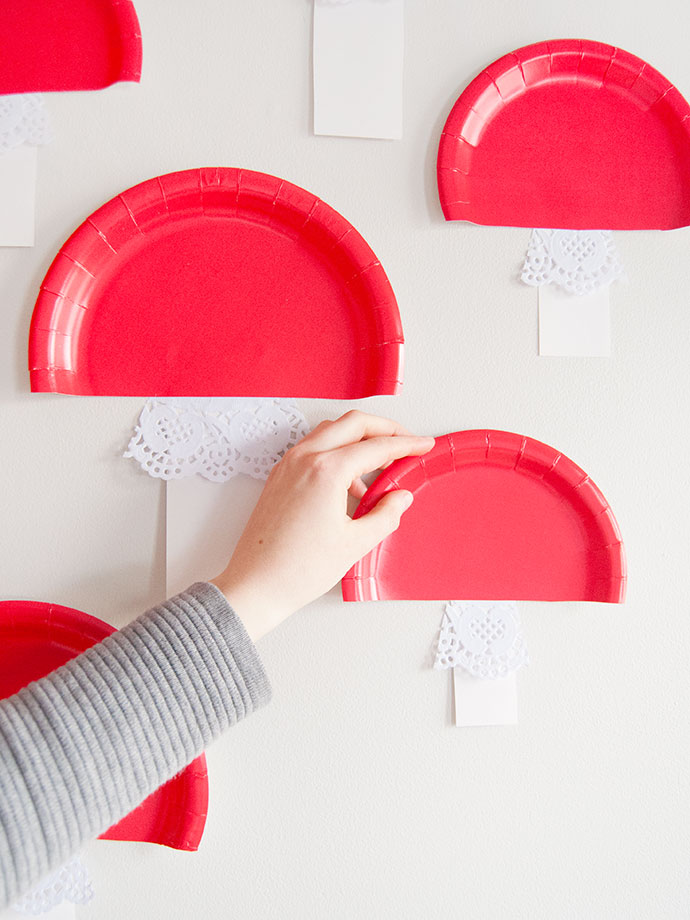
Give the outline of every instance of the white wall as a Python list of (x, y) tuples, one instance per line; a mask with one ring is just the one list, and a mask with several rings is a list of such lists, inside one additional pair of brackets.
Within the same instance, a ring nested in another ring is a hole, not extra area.
[[(690, 342), (688, 232), (616, 234), (629, 281), (613, 290), (614, 355), (609, 359), (540, 359), (536, 354), (536, 295), (515, 280), (529, 232), (444, 224), (436, 198), (434, 163), (439, 130), (456, 94), (482, 66), (515, 47), (549, 37), (586, 37), (615, 43), (651, 62), (690, 96), (689, 11), (683, 0), (638, 4), (616, 0), (581, 0), (577, 3), (407, 0), (405, 138), (401, 143), (312, 137), (310, 133), (310, 2), (304, 0), (137, 0), (146, 50), (142, 85), (50, 98), (57, 141), (40, 152), (37, 243), (33, 250), (0, 250), (0, 379), (2, 448), (0, 594), (73, 604), (121, 625), (164, 593), (163, 487), (120, 456), (140, 407), (140, 400), (29, 396), (24, 354), (33, 299), (52, 256), (69, 232), (102, 202), (136, 182), (167, 171), (201, 165), (239, 165), (278, 174), (322, 196), (356, 225), (384, 263), (397, 293), (408, 345), (404, 394), (365, 402), (368, 409), (393, 415), (421, 434), (484, 426), (516, 430), (557, 446), (588, 471), (605, 492), (619, 519), (628, 551), (631, 588), (626, 606), (523, 604), (532, 664), (520, 677), (521, 720), (517, 729), (456, 730), (450, 726), (449, 680), (428, 668), (428, 651), (442, 612), (438, 603), (341, 604), (336, 592), (296, 616), (259, 645), (274, 686), (274, 703), (216, 743), (209, 753), (211, 808), (203, 848), (194, 856), (140, 844), (94, 843), (87, 855), (99, 894), (83, 918), (212, 918), (316, 920), (471, 917), (475, 920), (622, 920), (689, 917), (688, 658), (688, 349)], [(347, 407), (315, 402), (303, 404), (312, 423)]]

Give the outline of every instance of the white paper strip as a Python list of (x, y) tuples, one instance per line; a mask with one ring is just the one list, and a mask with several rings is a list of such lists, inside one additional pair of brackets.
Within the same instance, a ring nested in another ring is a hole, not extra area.
[(551, 284), (539, 287), (539, 354), (545, 356), (583, 356), (606, 357), (610, 355), (611, 332), (609, 286), (604, 287), (592, 293), (579, 296), (566, 293)]
[(35, 225), (35, 207), (37, 164), (37, 148), (33, 146), (21, 145), (0, 156), (0, 246), (17, 247), (30, 247), (34, 245)]
[(493, 680), (483, 680), (472, 676), (463, 669), (456, 666), (453, 670), (455, 726), (485, 726), (516, 725), (518, 720), (516, 673), (504, 678)]
[(166, 482), (166, 594), (170, 596), (183, 590), (195, 581), (212, 579), (223, 571), (263, 488), (263, 482), (243, 476), (232, 479), (225, 483), (215, 483), (197, 476)]
[(353, 0), (349, 3), (337, 4), (314, 0), (313, 43), (314, 90), (314, 134), (393, 139), (402, 138), (402, 104), (404, 25), (404, 0)]

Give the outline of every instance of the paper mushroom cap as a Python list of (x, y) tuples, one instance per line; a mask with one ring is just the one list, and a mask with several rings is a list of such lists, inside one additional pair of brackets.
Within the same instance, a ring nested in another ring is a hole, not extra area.
[(678, 90), (653, 67), (633, 55), (609, 45), (585, 40), (557, 40), (526, 46), (493, 62), (466, 87), (451, 110), (440, 140), (437, 169), (440, 200), (446, 218), (490, 225), (577, 229), (670, 229), (690, 224), (690, 107)]
[(119, 81), (140, 81), (142, 50), (139, 22), (131, 0), (60, 0), (54, 3), (43, 0), (2, 0), (0, 7), (0, 34), (2, 38), (2, 54), (0, 58), (0, 94), (46, 91), (87, 90), (99, 89)]
[[(0, 605), (0, 700), (12, 695), (29, 683), (42, 677), (114, 632), (113, 626), (78, 610), (47, 603), (23, 601), (2, 601)], [(102, 839), (151, 842), (182, 850), (197, 850), (204, 830), (208, 805), (208, 782), (205, 756), (201, 755), (178, 774), (145, 799), (138, 807), (102, 835)]]
[(401, 384), (403, 336), (396, 300), (384, 269), (364, 239), (345, 218), (309, 192), (274, 176), (241, 169), (209, 168), (172, 173), (141, 183), (108, 202), (85, 221), (62, 247), (42, 283), (32, 320), (28, 355), (32, 390), (79, 394), (155, 396), (238, 396), (354, 398), (397, 392)]
[(400, 527), (351, 569), (342, 582), (343, 598), (348, 601), (400, 599), (432, 599), (572, 601), (623, 602), (627, 577), (624, 550), (618, 526), (604, 496), (583, 470), (552, 447), (514, 433), (491, 430), (470, 430), (439, 437), (428, 455), (396, 461), (380, 475), (362, 499), (355, 516), (368, 512), (386, 492), (402, 488), (414, 493), (414, 502), (402, 518)]

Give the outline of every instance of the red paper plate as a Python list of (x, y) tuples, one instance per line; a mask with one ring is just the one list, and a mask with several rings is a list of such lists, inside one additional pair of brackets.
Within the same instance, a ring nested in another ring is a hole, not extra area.
[(399, 528), (352, 568), (342, 581), (343, 598), (348, 601), (397, 599), (587, 601), (623, 602), (626, 578), (624, 550), (617, 523), (603, 495), (583, 470), (557, 451), (541, 442), (503, 431), (472, 430), (458, 432), (437, 438), (435, 447), (426, 456), (398, 460), (383, 472), (364, 496), (354, 517), (367, 513), (386, 492), (400, 488), (414, 492), (414, 503), (403, 517)]
[(401, 384), (403, 337), (396, 300), (383, 268), (363, 238), (340, 214), (305, 190), (272, 176), (247, 170), (211, 168), (173, 173), (139, 184), (106, 204), (79, 227), (57, 255), (41, 287), (32, 321), (29, 351), (32, 390), (80, 394), (160, 396), (250, 396), (355, 398), (397, 392)]
[[(112, 633), (114, 629), (103, 621), (77, 610), (45, 603), (22, 601), (0, 601), (0, 698), (7, 698), (29, 683), (47, 674)], [(126, 817), (102, 835), (102, 839), (152, 842), (182, 850), (197, 851), (204, 829), (208, 805), (208, 782), (205, 756), (201, 755), (180, 773), (162, 786)]]
[(440, 140), (437, 171), (440, 199), (446, 219), (493, 225), (575, 229), (669, 229), (690, 224), (690, 107), (676, 88), (654, 68), (631, 54), (608, 45), (584, 40), (562, 40), (538, 43), (518, 50), (494, 62), (464, 90), (450, 113)]
[(99, 89), (119, 81), (140, 81), (142, 54), (140, 27), (132, 0), (3, 0), (0, 4), (0, 34), (2, 38), (2, 53), (0, 57), (0, 94), (46, 91), (85, 90)]

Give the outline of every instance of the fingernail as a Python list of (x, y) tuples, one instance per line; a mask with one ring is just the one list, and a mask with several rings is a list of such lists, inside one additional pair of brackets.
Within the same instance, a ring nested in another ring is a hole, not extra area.
[(404, 510), (407, 510), (412, 504), (414, 499), (414, 495), (409, 491), (404, 491), (403, 498), (403, 502)]

